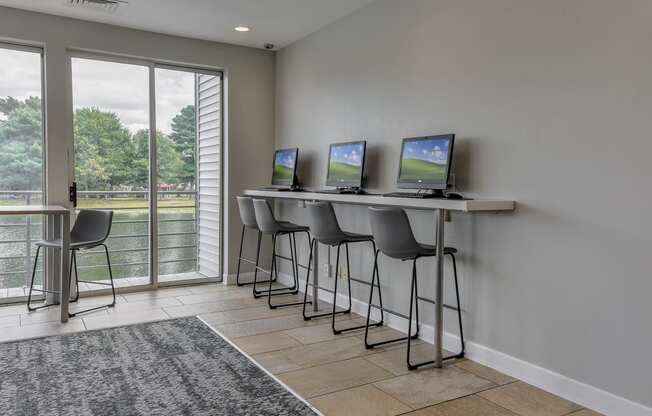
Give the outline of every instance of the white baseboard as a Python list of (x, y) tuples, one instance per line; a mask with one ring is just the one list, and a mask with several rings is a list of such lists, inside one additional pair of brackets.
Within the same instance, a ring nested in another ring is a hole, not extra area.
[[(481, 344), (466, 340), (466, 357), (474, 361), (535, 386), (563, 398), (608, 416), (652, 416), (652, 408), (643, 405), (536, 365), (490, 348)], [(407, 334), (408, 320), (385, 311), (385, 323), (389, 327)], [(459, 351), (460, 340), (456, 334), (444, 332), (443, 347), (448, 350), (455, 352)], [(430, 325), (420, 324), (420, 338), (429, 343), (434, 339), (434, 328)], [(352, 311), (364, 317), (367, 313), (367, 303), (354, 298), (352, 302)], [(331, 303), (333, 294), (320, 289), (319, 294), (320, 300)], [(348, 298), (342, 294), (338, 294), (337, 305), (341, 307), (348, 307)], [(291, 275), (279, 273), (279, 282), (290, 285), (292, 281)], [(378, 309), (372, 308), (372, 319), (377, 321), (380, 317)], [(300, 292), (304, 291), (305, 282), (300, 281)]]

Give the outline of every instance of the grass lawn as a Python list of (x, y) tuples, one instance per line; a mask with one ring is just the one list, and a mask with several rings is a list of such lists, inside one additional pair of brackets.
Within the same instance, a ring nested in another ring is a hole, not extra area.
[(294, 172), (294, 170), (290, 168), (283, 165), (276, 164), (274, 167), (273, 175), (273, 179), (278, 180), (291, 180), (293, 176)]
[(445, 180), (446, 174), (446, 166), (418, 159), (403, 159), (401, 165), (401, 179), (404, 180), (420, 180), (419, 179), (427, 181), (441, 181)]
[(340, 162), (331, 161), (329, 167), (329, 179), (337, 181), (343, 180), (344, 181), (355, 181), (360, 179), (361, 175), (361, 166), (358, 166)]

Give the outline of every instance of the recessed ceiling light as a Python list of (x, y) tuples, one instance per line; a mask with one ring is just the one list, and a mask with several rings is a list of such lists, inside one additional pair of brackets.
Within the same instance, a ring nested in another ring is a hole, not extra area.
[(238, 26), (234, 28), (236, 30), (234, 31), (242, 32), (246, 32), (250, 31), (250, 28), (246, 26)]

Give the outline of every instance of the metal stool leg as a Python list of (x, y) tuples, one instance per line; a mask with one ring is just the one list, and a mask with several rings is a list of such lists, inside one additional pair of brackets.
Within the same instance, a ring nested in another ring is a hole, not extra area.
[[(413, 264), (412, 286), (411, 290), (410, 305), (409, 321), (408, 328), (408, 333), (411, 333), (412, 317), (412, 307), (414, 302), (415, 311), (416, 315), (416, 336), (418, 336), (419, 330), (419, 322), (418, 313), (419, 305), (417, 281), (416, 259), (414, 259)], [(434, 363), (434, 359), (416, 364), (411, 364), (411, 341), (413, 337), (409, 337), (407, 341), (407, 366), (409, 370), (414, 370), (422, 366), (427, 365)]]
[[(350, 269), (350, 261), (349, 248), (348, 243), (345, 243), (346, 254), (347, 268), (348, 292), (348, 308), (341, 313), (350, 313), (352, 308), (351, 282)], [(351, 327), (343, 329), (335, 329), (335, 313), (332, 313), (332, 327), (334, 335), (338, 335), (345, 332), (367, 328), (367, 324)], [(333, 311), (335, 311), (335, 302), (334, 304)]]
[[(79, 278), (76, 259), (76, 250), (72, 250), (71, 256), (72, 258), (72, 263), (74, 266), (75, 280), (76, 290), (75, 297), (69, 302), (77, 302), (79, 298), (80, 294), (79, 293)], [(72, 270), (71, 268), (71, 272), (72, 274)]]
[[(379, 308), (381, 312), (381, 321), (375, 324), (377, 326), (382, 326), (384, 319), (383, 304), (382, 300), (380, 279), (379, 277), (378, 256), (380, 252), (379, 250), (375, 250), (374, 263), (374, 266), (372, 274), (372, 281), (368, 306), (365, 334), (365, 338), (364, 340), (366, 349), (371, 349), (383, 345), (396, 342), (408, 340), (411, 337), (407, 336), (373, 343), (370, 343), (368, 339), (368, 328), (374, 324), (370, 325), (370, 316), (373, 299), (374, 284), (374, 280), (377, 282), (379, 299)], [(418, 337), (418, 333), (410, 336), (414, 338)], [(411, 333), (411, 329), (408, 332), (409, 335)]]
[(38, 259), (41, 247), (37, 245), (37, 249), (34, 262), (32, 274), (31, 279), (30, 286), (28, 294), (27, 307), (28, 311), (33, 311), (46, 307), (51, 305), (44, 305), (36, 307), (32, 307), (31, 304), (32, 293), (34, 289), (33, 288), (36, 270), (38, 262)]
[[(246, 226), (243, 225), (241, 235), (241, 239), (238, 260), (236, 278), (236, 285), (239, 287), (253, 285), (255, 281), (257, 283), (267, 283), (267, 280), (257, 281), (257, 274), (260, 268), (259, 266), (260, 250), (261, 246), (262, 232), (258, 231), (257, 245), (256, 252), (256, 258), (255, 262), (242, 256), (243, 251), (244, 241), (246, 233)], [(254, 282), (241, 282), (240, 277), (241, 265), (242, 261), (252, 264), (254, 264)]]
[[(272, 281), (269, 282), (269, 288), (267, 292), (268, 302), (269, 309), (275, 309), (281, 307), (288, 307), (302, 305), (305, 303), (301, 301), (279, 304), (272, 304), (271, 300), (272, 296), (294, 294), (298, 293), (298, 279), (297, 275), (298, 267), (296, 264), (296, 260), (295, 251), (292, 244), (294, 232), (287, 233), (290, 244), (291, 257), (290, 258), (293, 274), (293, 278), (295, 283), (296, 289), (292, 291), (292, 288), (282, 288), (279, 290), (286, 290), (282, 293), (273, 293), (272, 285)], [(273, 242), (272, 269), (277, 275), (278, 271), (276, 248), (276, 235), (274, 235)]]
[(453, 253), (449, 253), (452, 260), (453, 269), (454, 275), (454, 279), (456, 295), (457, 306), (458, 322), (460, 334), (461, 350), (458, 354), (449, 358), (460, 358), (464, 357), (465, 353), (465, 343), (463, 330), (462, 319), (462, 314), (459, 289), (457, 269), (456, 262), (456, 258)]
[(99, 285), (111, 286), (112, 294), (112, 301), (110, 304), (98, 306), (83, 310), (73, 313), (69, 313), (69, 317), (73, 317), (81, 314), (100, 309), (114, 307), (116, 303), (116, 298), (115, 289), (110, 258), (107, 246), (104, 244), (100, 244), (104, 249), (107, 263), (107, 267), (109, 275), (109, 283), (103, 283), (91, 281), (76, 280), (80, 282)]
[(246, 227), (244, 224), (242, 227), (241, 235), (241, 239), (240, 243), (238, 260), (237, 267), (236, 280), (236, 284), (237, 286), (241, 286), (240, 279), (239, 281), (240, 275), (240, 270), (241, 264), (244, 239)]

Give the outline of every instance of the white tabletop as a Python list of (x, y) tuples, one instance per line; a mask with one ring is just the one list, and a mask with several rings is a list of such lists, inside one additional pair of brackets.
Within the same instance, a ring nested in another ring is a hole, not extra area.
[(488, 199), (457, 200), (433, 198), (429, 199), (386, 197), (379, 195), (332, 194), (311, 192), (292, 192), (257, 190), (245, 190), (244, 195), (271, 198), (316, 201), (326, 201), (336, 203), (385, 206), (392, 206), (416, 209), (426, 209), (430, 210), (439, 209), (444, 209), (452, 211), (474, 212), (491, 211), (510, 211), (515, 209), (515, 201), (511, 200)]
[(4, 206), (0, 205), (0, 215), (21, 215), (58, 214), (69, 213), (68, 209), (62, 206), (54, 205), (35, 205), (13, 206)]

